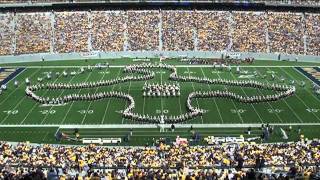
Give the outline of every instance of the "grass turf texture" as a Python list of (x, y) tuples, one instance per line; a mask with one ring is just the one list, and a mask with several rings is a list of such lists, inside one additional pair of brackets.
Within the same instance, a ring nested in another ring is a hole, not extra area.
[[(53, 135), (57, 131), (57, 127), (45, 128), (26, 128), (14, 127), (6, 128), (0, 128), (0, 139), (8, 141), (18, 142), (23, 141), (23, 142), (27, 141), (35, 143), (66, 144), (81, 144), (80, 142), (70, 141), (63, 141), (57, 142)], [(175, 137), (178, 135), (184, 138), (191, 138), (191, 134), (188, 128), (177, 128), (173, 133), (168, 129), (166, 132), (160, 133), (159, 129), (151, 128), (133, 128), (133, 135), (128, 142), (122, 141), (121, 146), (128, 146), (126, 145), (134, 146), (153, 145), (154, 139), (159, 141), (159, 138), (166, 138), (168, 142), (175, 141)], [(193, 128), (196, 132), (200, 133), (202, 141), (199, 142), (199, 145), (204, 145), (208, 144), (202, 139), (207, 136), (214, 136), (218, 137), (221, 136), (238, 137), (242, 134), (245, 138), (250, 137), (258, 137), (262, 132), (260, 128), (252, 128), (251, 135), (245, 134), (246, 128)], [(93, 129), (80, 129), (79, 132), (81, 137), (92, 138), (110, 138), (108, 137), (117, 138), (125, 138), (131, 129), (126, 128), (118, 129), (103, 129), (105, 128)], [(301, 132), (310, 139), (319, 137), (318, 127), (312, 126), (302, 126)], [(270, 137), (269, 142), (284, 142), (279, 127), (289, 128), (285, 126), (276, 126), (274, 133)], [(285, 141), (299, 141), (298, 126), (293, 126), (292, 130), (288, 134), (289, 139)], [(70, 134), (70, 137), (75, 137), (73, 133), (74, 129), (60, 129), (61, 132)]]
[[(30, 141), (46, 143), (46, 142), (55, 143), (53, 135), (59, 125), (71, 124), (75, 126), (95, 124), (95, 125), (124, 124), (130, 125), (136, 123), (129, 120), (123, 119), (119, 111), (123, 110), (127, 105), (125, 101), (112, 98), (93, 102), (85, 101), (70, 103), (64, 106), (50, 107), (43, 107), (25, 96), (24, 78), (29, 77), (33, 83), (39, 77), (45, 77), (45, 72), (57, 72), (77, 70), (79, 68), (59, 67), (53, 67), (63, 65), (68, 66), (94, 64), (101, 61), (93, 60), (87, 61), (47, 62), (15, 64), (19, 66), (32, 65), (47, 65), (42, 67), (29, 67), (15, 79), (20, 80), (20, 87), (14, 88), (12, 79), (8, 84), (8, 89), (0, 97), (0, 125), (12, 125), (14, 133), (17, 127), (23, 134), (16, 134), (15, 138), (10, 137), (11, 128), (5, 128), (0, 134), (1, 140), (12, 140), (16, 141), (25, 140), (30, 136)], [(259, 78), (253, 79), (259, 81), (280, 83), (279, 77), (284, 76), (286, 79), (285, 84), (289, 84), (289, 80), (306, 81), (306, 87), (301, 87), (296, 83), (297, 90), (295, 96), (275, 102), (255, 104), (244, 104), (221, 98), (193, 100), (193, 104), (209, 111), (202, 116), (191, 120), (185, 124), (212, 125), (237, 124), (259, 124), (263, 123), (284, 124), (293, 123), (303, 125), (307, 123), (320, 123), (319, 98), (313, 94), (311, 87), (313, 83), (292, 67), (280, 67), (284, 66), (315, 65), (314, 63), (308, 63), (257, 61), (253, 65), (241, 68), (252, 74), (254, 70), (267, 75), (265, 79)], [(231, 91), (244, 95), (253, 95), (270, 94), (270, 91), (236, 87), (185, 82), (179, 82), (181, 89), (181, 97), (164, 97), (160, 98), (142, 97), (142, 88), (144, 81), (129, 82), (112, 86), (89, 89), (46, 91), (38, 91), (39, 95), (54, 97), (72, 93), (91, 93), (114, 90), (128, 93), (134, 97), (136, 104), (135, 112), (157, 115), (161, 114), (176, 115), (186, 112), (186, 101), (188, 93), (195, 91), (221, 90), (225, 88)], [(112, 79), (129, 75), (122, 73), (123, 67), (112, 67), (108, 69), (97, 70), (76, 76), (53, 78), (51, 82), (56, 82), (72, 83), (88, 81), (98, 81), (102, 79)], [(234, 68), (232, 72), (214, 70), (209, 67), (200, 67), (186, 66), (177, 68), (179, 74), (200, 77), (232, 79), (240, 79)], [(145, 144), (144, 139), (150, 141), (151, 136), (158, 137), (163, 135), (156, 136), (158, 130), (154, 129), (141, 130), (142, 136), (133, 137), (132, 145)], [(168, 77), (171, 72), (161, 69), (155, 69), (156, 77), (148, 82), (169, 83)], [(319, 137), (318, 126), (306, 126), (312, 133), (305, 131), (310, 138)], [(120, 135), (116, 133), (114, 128), (97, 133), (107, 137)], [(18, 127), (22, 125), (55, 125), (51, 129), (44, 126), (40, 128)], [(120, 65), (118, 61), (108, 60), (110, 64)], [(237, 134), (243, 134), (244, 129), (238, 128)], [(273, 82), (271, 79), (271, 73), (275, 74), (276, 78)], [(129, 131), (121, 129), (123, 137)], [(122, 60), (125, 64), (129, 64), (130, 60)], [(180, 64), (175, 59), (172, 64)], [(213, 136), (217, 130), (212, 128)], [(101, 132), (110, 132), (109, 136)], [(229, 127), (223, 131), (227, 134)], [(83, 130), (90, 134), (91, 130)], [(156, 59), (151, 60), (155, 62), (160, 62)], [(270, 140), (279, 141), (275, 138)], [(204, 132), (202, 136), (208, 135)]]

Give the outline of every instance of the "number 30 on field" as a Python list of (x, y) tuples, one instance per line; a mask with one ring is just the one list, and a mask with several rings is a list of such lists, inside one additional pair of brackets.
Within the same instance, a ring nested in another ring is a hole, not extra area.
[(92, 110), (79, 110), (78, 112), (81, 114), (93, 114), (94, 111)]

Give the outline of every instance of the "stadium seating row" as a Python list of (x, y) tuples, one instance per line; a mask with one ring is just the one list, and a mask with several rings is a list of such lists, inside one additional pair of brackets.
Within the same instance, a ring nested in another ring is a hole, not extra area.
[[(282, 4), (301, 5), (319, 5), (319, 1), (317, 0), (239, 0), (201, 0), (201, 2), (219, 2), (238, 3), (240, 2), (245, 3), (259, 3), (278, 4)], [(43, 0), (0, 0), (0, 4), (15, 3), (48, 3), (48, 2), (52, 3), (53, 2), (58, 3), (65, 2), (63, 3), (76, 2), (93, 2), (93, 0), (89, 1), (90, 0), (85, 1), (85, 0)], [(94, 0), (94, 2), (105, 2), (105, 0)], [(138, 0), (134, 0), (136, 1)], [(197, 0), (193, 0), (195, 1)]]
[(98, 11), (52, 12), (30, 13), (10, 13), (0, 14), (0, 55), (35, 53), (59, 53), (101, 51), (152, 51), (156, 50), (177, 51), (197, 50), (202, 51), (221, 51), (225, 50), (239, 52), (267, 52), (297, 54), (320, 55), (320, 49), (318, 45), (320, 41), (320, 14), (284, 13), (278, 12), (208, 11), (153, 11)]
[[(152, 176), (158, 173), (176, 176), (200, 175), (205, 176), (214, 176), (219, 179), (225, 179), (220, 176), (232, 176), (238, 175), (244, 177), (249, 176), (250, 171), (245, 173), (246, 167), (260, 169), (268, 167), (271, 168), (269, 172), (275, 171), (279, 168), (284, 168), (294, 180), (299, 173), (306, 174), (306, 176), (314, 175), (320, 171), (311, 167), (320, 163), (319, 141), (311, 141), (306, 143), (262, 144), (248, 144), (244, 143), (238, 146), (233, 145), (194, 146), (182, 145), (183, 146), (167, 145), (161, 144), (156, 147), (101, 147), (93, 145), (83, 146), (32, 145), (24, 143), (12, 144), (4, 142), (0, 142), (0, 179), (6, 179), (15, 176), (19, 177), (29, 175), (34, 175), (52, 178), (51, 176), (87, 176), (92, 176), (94, 168), (100, 169), (121, 168), (125, 169), (123, 176), (133, 176), (134, 171), (140, 172), (140, 175), (147, 176)], [(229, 169), (236, 169), (239, 171), (217, 171), (215, 167), (221, 167)], [(204, 167), (212, 172), (208, 174), (202, 174), (199, 169)], [(96, 175), (102, 177), (112, 175), (100, 172)], [(46, 170), (36, 170), (34, 167), (45, 167)], [(34, 168), (26, 170), (20, 168), (31, 166)], [(166, 178), (169, 179), (177, 179), (175, 178)], [(160, 168), (160, 172), (156, 169)]]

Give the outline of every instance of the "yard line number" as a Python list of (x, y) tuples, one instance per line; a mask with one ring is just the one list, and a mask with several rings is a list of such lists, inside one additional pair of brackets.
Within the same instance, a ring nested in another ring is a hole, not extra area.
[(92, 114), (95, 112), (92, 110), (81, 110), (77, 111), (77, 112), (83, 115), (86, 114)]
[(285, 110), (279, 109), (267, 109), (269, 113), (276, 114), (283, 112)]
[(110, 71), (100, 71), (99, 74), (110, 74)]
[(169, 110), (167, 109), (163, 109), (162, 111), (158, 109), (156, 111), (157, 114), (168, 114), (169, 112)]
[(315, 113), (319, 112), (319, 109), (307, 108), (306, 111), (311, 113)]
[(56, 111), (54, 110), (43, 110), (38, 112), (42, 113), (40, 114), (47, 115), (51, 115), (56, 113)]
[(158, 71), (155, 73), (160, 74), (165, 74), (167, 72), (163, 71)]
[(17, 110), (9, 110), (5, 111), (2, 111), (8, 115), (15, 115), (19, 113), (19, 111)]
[(231, 113), (238, 114), (236, 113), (240, 113), (240, 114), (245, 112), (247, 110), (243, 109), (230, 109)]

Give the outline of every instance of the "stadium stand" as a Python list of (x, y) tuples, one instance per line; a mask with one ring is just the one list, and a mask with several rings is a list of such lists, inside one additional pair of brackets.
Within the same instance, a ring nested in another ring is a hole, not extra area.
[(192, 11), (162, 11), (162, 32), (163, 50), (172, 51), (179, 51), (194, 50), (195, 47), (194, 40), (196, 34), (194, 20), (194, 12)]
[(228, 47), (230, 43), (230, 39), (228, 23), (229, 21), (227, 17), (230, 17), (230, 13), (229, 12), (221, 11), (198, 11), (197, 14), (197, 19), (196, 23), (197, 29), (198, 41), (197, 46), (198, 44), (198, 50), (205, 51), (219, 51), (226, 50)]
[(320, 15), (318, 14), (306, 14), (306, 29), (307, 45), (306, 43), (307, 49), (307, 54), (314, 55), (320, 55), (320, 45), (319, 47), (320, 41)]
[(55, 15), (55, 27), (54, 32), (55, 52), (63, 53), (76, 52), (87, 52), (89, 51), (88, 47), (89, 29), (89, 20), (87, 12), (56, 12)]
[(262, 12), (233, 12), (234, 27), (232, 32), (233, 42), (233, 51), (240, 52), (267, 52), (266, 36), (267, 24), (265, 20), (265, 14)]
[(294, 13), (285, 13), (273, 12), (269, 12), (267, 21), (268, 25), (268, 29), (270, 42), (270, 52), (281, 52), (290, 54), (294, 53), (299, 54), (304, 54), (304, 43), (303, 39), (304, 29), (304, 24), (302, 18), (302, 14)]
[(159, 50), (159, 33), (160, 29), (159, 27), (160, 19), (160, 15), (159, 11), (129, 11), (127, 12), (128, 20), (128, 24), (127, 24), (129, 31), (128, 29), (129, 50), (134, 51), (142, 51)]
[(98, 11), (94, 11), (91, 13), (92, 19), (92, 47), (94, 50), (103, 51), (123, 51), (124, 49), (125, 38), (124, 34), (125, 28), (124, 22), (126, 21), (125, 14), (123, 11), (104, 12)]
[[(113, 147), (109, 148), (92, 145), (86, 146), (65, 146), (43, 145), (32, 145), (24, 143), (12, 144), (5, 142), (0, 142), (0, 165), (1, 169), (0, 178), (11, 177), (37, 176), (44, 177), (58, 176), (61, 177), (74, 177), (78, 176), (85, 177), (95, 176), (99, 177), (124, 176), (132, 179), (139, 178), (156, 177), (169, 176), (162, 179), (176, 179), (180, 177), (194, 176), (199, 177), (209, 177), (222, 179), (226, 178), (231, 179), (235, 176), (241, 178), (252, 176), (263, 176), (269, 179), (274, 176), (279, 177), (281, 172), (283, 176), (291, 178), (319, 176), (319, 169), (313, 168), (320, 163), (319, 141), (311, 141), (307, 143), (269, 144), (243, 144), (239, 146), (229, 145), (199, 146), (189, 146), (185, 145), (181, 146), (159, 144), (157, 147)], [(261, 174), (262, 170), (267, 167), (271, 168), (273, 171)], [(122, 169), (122, 171), (110, 171), (113, 169)], [(277, 171), (280, 167), (283, 171)], [(34, 167), (28, 169), (30, 165)], [(225, 168), (229, 171), (221, 170)]]
[(14, 53), (13, 52), (13, 38), (11, 37), (14, 37), (13, 24), (13, 17), (11, 13), (8, 13), (4, 14), (0, 14), (0, 55), (5, 55)]
[(121, 10), (117, 11), (73, 11), (30, 13), (5, 13), (0, 15), (1, 46), (0, 51), (1, 55), (43, 53), (63, 53), (97, 51), (156, 51), (160, 50), (169, 51), (221, 51), (228, 50), (236, 52), (256, 52), (315, 55), (319, 55), (318, 41), (318, 25), (320, 21), (318, 14), (305, 13), (276, 12), (218, 11), (178, 11), (164, 10), (126, 11)]
[(51, 40), (52, 35), (51, 32), (51, 21), (49, 13), (19, 13), (16, 18), (17, 19), (16, 24), (16, 38), (20, 40), (16, 42), (16, 54), (37, 53), (50, 52)]
[[(226, 3), (224, 2), (231, 3), (264, 3), (268, 4), (285, 5), (319, 5), (319, 1), (317, 0), (201, 0), (201, 2), (220, 3)], [(54, 1), (48, 0), (1, 0), (0, 3), (4, 4), (23, 3), (28, 3), (32, 4), (32, 3), (36, 4), (37, 3), (61, 3), (80, 2), (105, 2), (105, 0), (96, 0), (92, 1), (86, 0), (52, 0)], [(139, 0), (135, 0), (135, 2), (139, 2)], [(141, 2), (145, 2), (145, 0), (144, 1), (140, 0)], [(197, 2), (198, 1), (194, 0), (193, 2)], [(127, 2), (123, 0), (122, 0), (122, 2)], [(191, 2), (193, 1), (189, 0), (187, 1)], [(120, 2), (118, 1), (113, 1), (116, 2)], [(150, 1), (152, 0), (148, 0)]]

